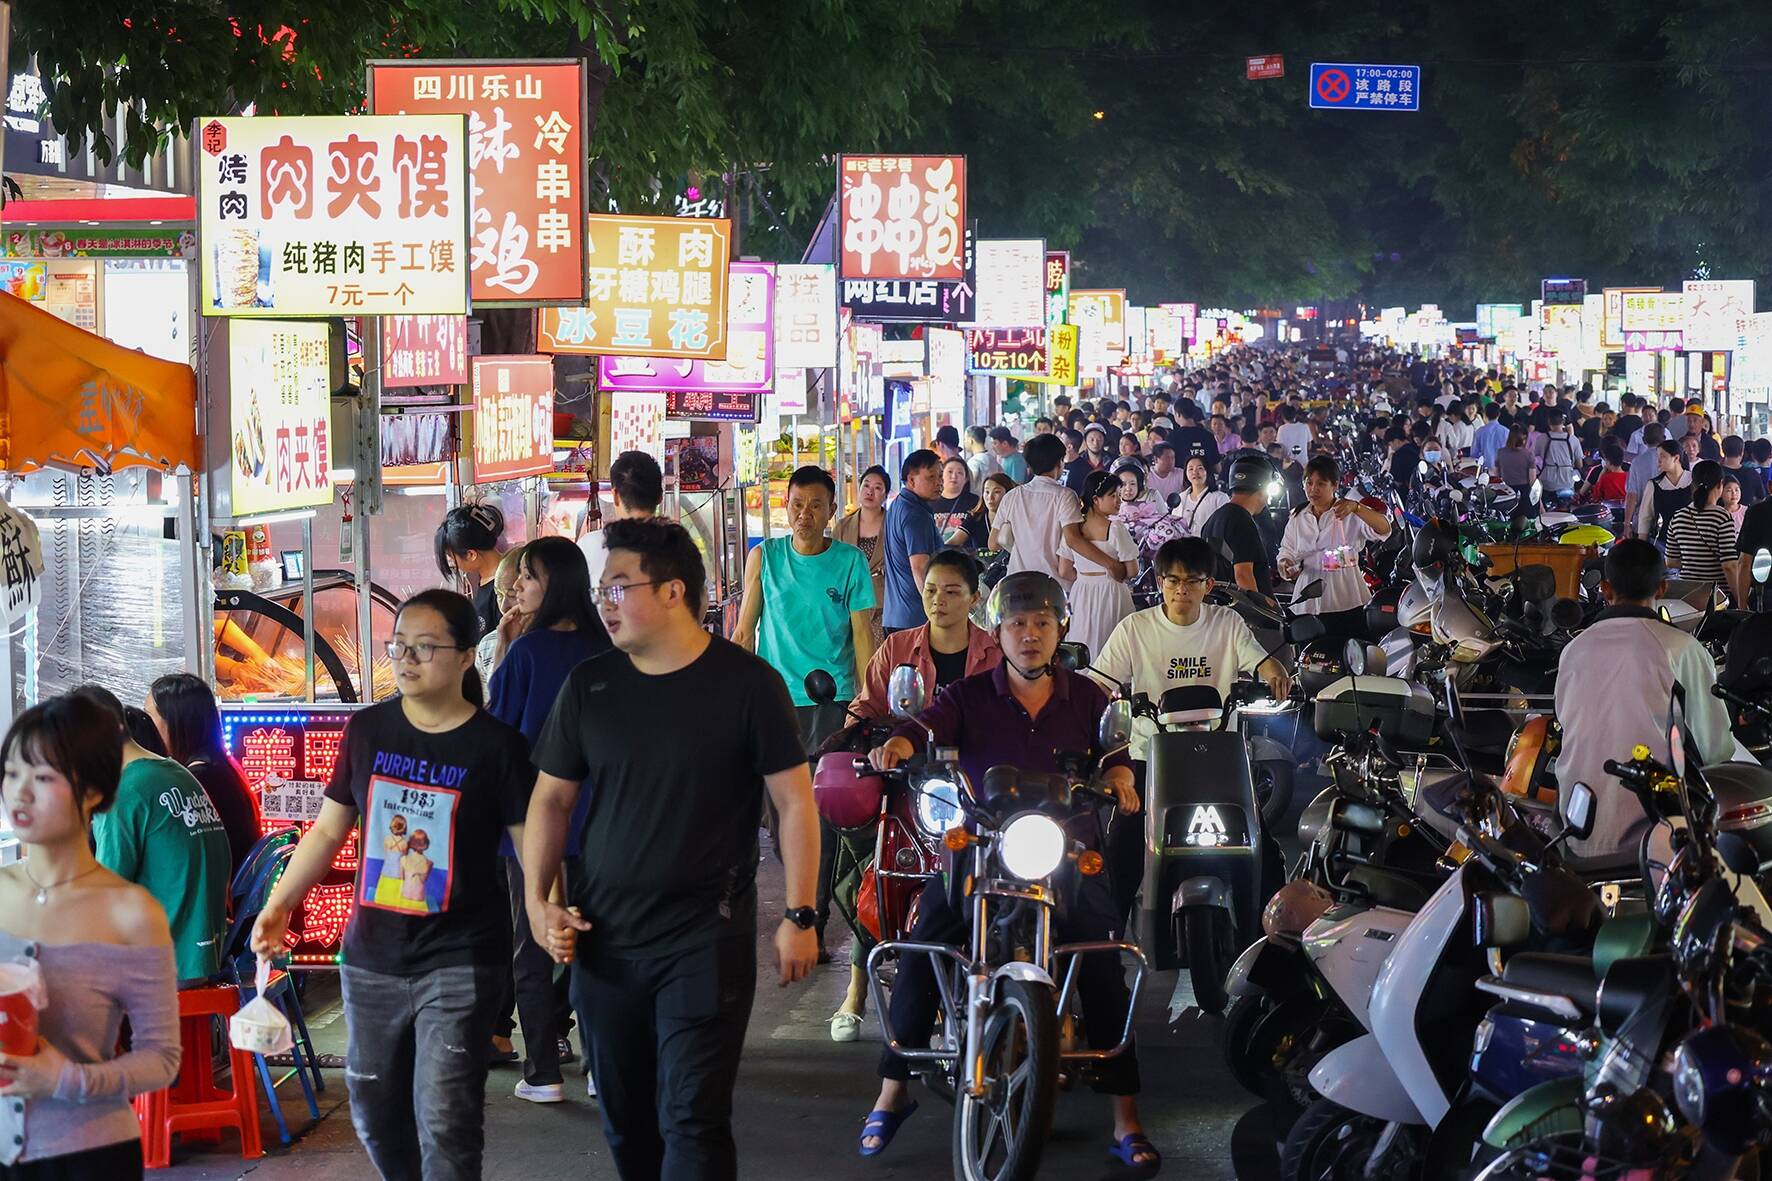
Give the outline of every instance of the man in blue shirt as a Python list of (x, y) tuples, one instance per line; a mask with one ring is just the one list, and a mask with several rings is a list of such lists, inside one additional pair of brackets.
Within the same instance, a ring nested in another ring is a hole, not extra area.
[(1485, 469), (1493, 469), (1498, 452), (1505, 443), (1508, 435), (1508, 428), (1499, 422), (1501, 407), (1499, 403), (1492, 401), (1483, 407), (1485, 423), (1472, 433), (1471, 454), (1480, 458)]
[(884, 532), (885, 551), (884, 568), (885, 598), (882, 620), (884, 633), (921, 625), (926, 620), (920, 590), (930, 556), (944, 548), (930, 502), (940, 494), (942, 460), (933, 450), (921, 449), (908, 454), (901, 467), (901, 490), (887, 511)]

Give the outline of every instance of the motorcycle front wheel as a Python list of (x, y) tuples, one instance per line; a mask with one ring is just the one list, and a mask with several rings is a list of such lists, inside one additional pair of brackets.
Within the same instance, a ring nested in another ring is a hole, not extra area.
[(1196, 906), (1183, 913), (1183, 939), (1196, 1006), (1205, 1013), (1220, 1013), (1229, 1002), (1225, 982), (1235, 957), (1229, 914), (1215, 906)]
[(982, 1057), (986, 1092), (977, 1098), (961, 1090), (955, 1110), (952, 1151), (956, 1181), (1026, 1181), (1036, 1175), (1052, 1120), (1059, 1068), (1059, 1035), (1051, 988), (1030, 981), (1006, 980), (986, 1020)]
[(1419, 1176), (1419, 1144), (1405, 1143), (1401, 1137), (1411, 1137), (1416, 1129), (1404, 1129), (1386, 1156), (1385, 1166), (1374, 1172), (1372, 1158), (1388, 1125), (1382, 1120), (1356, 1112), (1325, 1098), (1319, 1098), (1305, 1109), (1288, 1133), (1281, 1153), (1281, 1181), (1415, 1181)]
[(1270, 826), (1277, 824), (1286, 814), (1293, 798), (1296, 769), (1291, 763), (1277, 760), (1262, 760), (1254, 763), (1251, 768), (1253, 784), (1264, 823)]

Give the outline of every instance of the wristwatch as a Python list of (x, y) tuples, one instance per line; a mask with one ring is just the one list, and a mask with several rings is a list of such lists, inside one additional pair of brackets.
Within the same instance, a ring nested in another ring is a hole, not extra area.
[(816, 925), (816, 911), (812, 906), (796, 908), (785, 908), (784, 913), (784, 918), (803, 930), (812, 930)]

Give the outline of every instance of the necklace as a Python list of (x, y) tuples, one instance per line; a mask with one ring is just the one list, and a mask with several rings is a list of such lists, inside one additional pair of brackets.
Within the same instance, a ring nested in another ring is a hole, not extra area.
[(27, 878), (35, 888), (34, 900), (37, 905), (41, 906), (47, 903), (49, 890), (67, 885), (102, 868), (102, 864), (97, 864), (60, 882), (46, 884), (38, 883), (31, 874), (27, 862), (21, 862), (21, 868)]

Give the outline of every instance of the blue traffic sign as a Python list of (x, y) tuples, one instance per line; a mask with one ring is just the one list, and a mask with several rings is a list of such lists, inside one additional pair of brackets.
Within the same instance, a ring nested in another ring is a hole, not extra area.
[(1311, 63), (1309, 83), (1309, 106), (1316, 109), (1403, 111), (1419, 111), (1421, 67), (1409, 65), (1350, 64), (1343, 63)]

